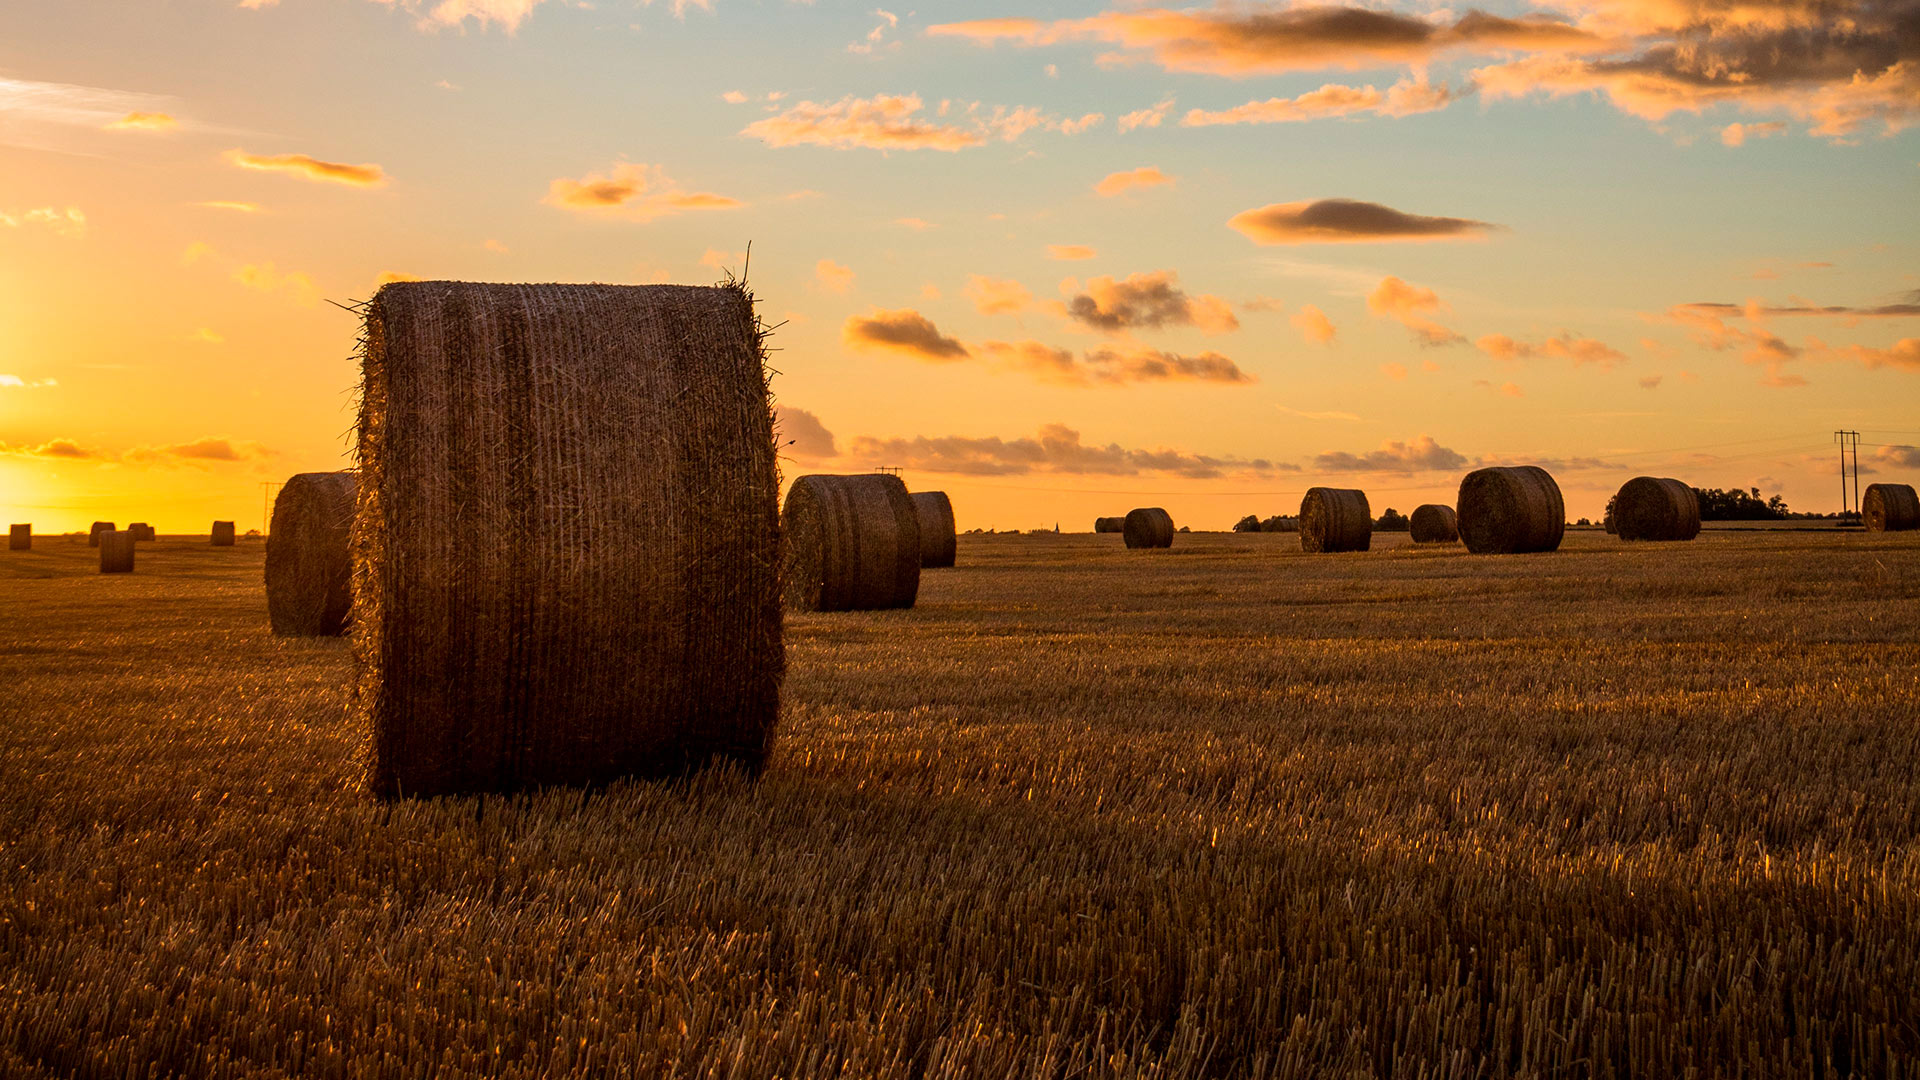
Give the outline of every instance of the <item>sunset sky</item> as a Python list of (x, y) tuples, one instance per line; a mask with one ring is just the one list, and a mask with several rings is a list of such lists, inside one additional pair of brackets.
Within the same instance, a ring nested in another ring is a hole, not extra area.
[(260, 527), (263, 481), (350, 465), (357, 318), (343, 309), (392, 278), (708, 283), (745, 263), (770, 323), (788, 475), (901, 466), (911, 488), (949, 490), (961, 527), (1089, 529), (1092, 517), (1157, 504), (1194, 528), (1223, 528), (1245, 513), (1293, 513), (1312, 484), (1365, 488), (1376, 511), (1452, 499), (1461, 474), (1481, 463), (1543, 463), (1562, 483), (1570, 516), (1593, 516), (1626, 478), (1645, 473), (1781, 493), (1795, 509), (1838, 509), (1834, 428), (1860, 429), (1865, 480), (1920, 476), (1920, 0), (1582, 0), (1490, 7), (949, 3), (901, 7), (765, 0), (9, 0), (0, 7), (0, 516), (58, 533), (100, 518), (203, 533), (214, 517)]

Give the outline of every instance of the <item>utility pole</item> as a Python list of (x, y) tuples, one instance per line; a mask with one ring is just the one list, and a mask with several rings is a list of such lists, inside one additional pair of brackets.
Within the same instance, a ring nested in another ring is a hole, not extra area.
[[(1836, 430), (1834, 436), (1839, 448), (1842, 501), (1841, 512), (1843, 516), (1850, 513), (1857, 517), (1859, 513), (1858, 431), (1848, 430)], [(1849, 495), (1848, 478), (1850, 468), (1852, 476), (1852, 489)]]

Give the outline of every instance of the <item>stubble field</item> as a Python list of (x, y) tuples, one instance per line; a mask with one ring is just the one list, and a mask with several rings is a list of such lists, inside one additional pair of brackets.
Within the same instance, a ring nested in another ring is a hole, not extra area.
[(362, 794), (363, 739), (344, 709), (351, 660), (344, 642), (275, 639), (266, 630), (259, 544), (220, 551), (186, 539), (141, 545), (136, 575), (98, 576), (91, 549), (51, 537), (0, 562), (0, 1076), (1401, 1077), (1904, 1076), (1920, 1065), (1920, 537), (1710, 531), (1690, 545), (1628, 547), (1601, 533), (1573, 533), (1553, 556), (1475, 557), (1381, 536), (1367, 555), (1302, 556), (1292, 535), (1181, 535), (1171, 552), (1124, 552), (1117, 536), (962, 537), (957, 570), (928, 572), (914, 611), (789, 617), (788, 705), (775, 761), (758, 781), (718, 772), (680, 783), (382, 804)]

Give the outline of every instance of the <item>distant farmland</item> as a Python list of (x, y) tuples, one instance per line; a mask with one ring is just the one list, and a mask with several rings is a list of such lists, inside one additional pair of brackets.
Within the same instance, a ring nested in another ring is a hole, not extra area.
[(1709, 531), (1690, 545), (1632, 545), (1580, 530), (1554, 555), (1479, 558), (1377, 532), (1372, 553), (1304, 556), (1293, 534), (1181, 534), (1170, 551), (1123, 551), (1120, 536), (961, 536), (957, 569), (926, 572), (913, 610), (790, 616), (785, 726), (768, 772), (517, 797), (378, 803), (364, 794), (365, 734), (347, 721), (348, 645), (268, 634), (258, 543), (213, 550), (203, 538), (140, 545), (136, 574), (101, 577), (94, 548), (49, 537), (0, 569), (0, 1075), (13, 1076), (1321, 1076), (1889, 1076), (1913, 1070), (1920, 1041), (1920, 543), (1913, 535)]

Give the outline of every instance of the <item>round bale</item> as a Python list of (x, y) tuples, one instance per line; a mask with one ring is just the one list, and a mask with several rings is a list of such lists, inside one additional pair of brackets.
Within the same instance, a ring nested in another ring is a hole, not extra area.
[(150, 524), (143, 522), (134, 522), (128, 526), (127, 531), (131, 533), (136, 541), (154, 542), (156, 538), (155, 530)]
[(211, 546), (235, 546), (236, 534), (235, 523), (231, 521), (215, 521), (212, 525), (210, 541)]
[(922, 558), (919, 509), (897, 475), (877, 474), (811, 475), (798, 478), (788, 492), (782, 516), (786, 547), (785, 594), (788, 605), (802, 611), (878, 610), (913, 607), (917, 594)]
[(115, 531), (115, 523), (108, 521), (94, 521), (91, 526), (89, 532), (89, 546), (96, 547), (100, 546), (100, 537), (105, 533)]
[(356, 479), (352, 471), (295, 474), (283, 485), (275, 498), (267, 543), (264, 576), (271, 627), (275, 634), (294, 636), (339, 636), (347, 629), (352, 609), (352, 579), (350, 537), (353, 522)]
[(1556, 551), (1564, 536), (1565, 514), (1561, 492), (1551, 475), (1537, 466), (1487, 467), (1469, 473), (1461, 482), (1457, 503), (1457, 522), (1461, 539), (1471, 553), (1520, 553)]
[(1863, 495), (1861, 505), (1863, 521), (1868, 530), (1890, 532), (1920, 529), (1920, 499), (1914, 487), (1904, 484), (1876, 483), (1869, 486)]
[(953, 511), (949, 498), (943, 491), (911, 493), (917, 511), (922, 549), (922, 568), (941, 568), (954, 566), (957, 545)]
[(1369, 502), (1364, 492), (1356, 489), (1338, 489), (1314, 486), (1303, 497), (1299, 519), (1299, 536), (1302, 550), (1308, 553), (1369, 551), (1373, 524)]
[(11, 524), (9, 535), (9, 551), (20, 551), (31, 550), (32, 545), (31, 524)]
[(1458, 541), (1459, 536), (1456, 512), (1451, 506), (1439, 504), (1423, 504), (1415, 509), (1409, 519), (1411, 541), (1418, 544), (1450, 544)]
[(1127, 514), (1123, 522), (1124, 543), (1127, 548), (1170, 548), (1175, 531), (1171, 517), (1165, 510), (1157, 508), (1136, 508)]
[(1111, 517), (1096, 517), (1094, 527), (1094, 533), (1124, 533), (1126, 517), (1122, 516), (1113, 516)]
[(134, 569), (136, 538), (131, 529), (107, 531), (98, 534), (100, 551), (100, 572), (104, 574), (115, 573), (131, 573)]
[(1701, 526), (1700, 511), (1697, 494), (1690, 486), (1676, 479), (1641, 476), (1630, 480), (1620, 488), (1614, 500), (1613, 530), (1622, 541), (1690, 541), (1699, 535)]

